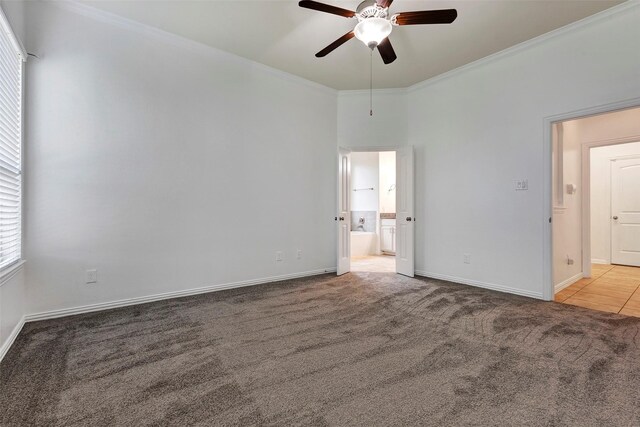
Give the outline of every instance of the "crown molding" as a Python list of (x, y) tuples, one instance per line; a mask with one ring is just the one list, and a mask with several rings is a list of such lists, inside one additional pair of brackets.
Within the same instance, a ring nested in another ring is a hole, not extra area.
[(75, 0), (55, 0), (47, 3), (73, 13), (146, 36), (150, 37), (201, 56), (232, 61), (259, 70), (283, 80), (311, 88), (332, 95), (337, 95), (338, 90), (323, 85), (284, 71), (271, 67), (243, 57), (196, 41), (161, 29), (83, 4)]
[(557, 38), (582, 28), (599, 23), (613, 16), (619, 15), (633, 9), (640, 8), (640, 0), (627, 0), (627, 1), (595, 14), (569, 24), (495, 53), (441, 74), (410, 86), (406, 88), (407, 93), (413, 92), (479, 67), (506, 57), (511, 56), (539, 45), (549, 40)]
[[(76, 0), (57, 0), (46, 3), (52, 4), (77, 14), (81, 15), (144, 35), (153, 37), (166, 43), (189, 50), (199, 55), (221, 58), (248, 65), (285, 80), (331, 94), (341, 96), (356, 96), (370, 92), (366, 90), (338, 90), (303, 78), (295, 75), (184, 37), (80, 3)], [(640, 7), (640, 0), (628, 0), (623, 3), (539, 36), (446, 72), (404, 88), (387, 88), (373, 90), (379, 94), (404, 94), (416, 91), (486, 64), (518, 53), (538, 45), (548, 40), (556, 38), (581, 28), (596, 24), (611, 17)]]
[[(384, 88), (382, 89), (373, 89), (373, 93), (377, 95), (405, 95), (407, 92), (407, 88)], [(357, 90), (341, 90), (337, 93), (339, 97), (343, 97), (369, 95), (370, 91), (369, 89), (361, 89)]]

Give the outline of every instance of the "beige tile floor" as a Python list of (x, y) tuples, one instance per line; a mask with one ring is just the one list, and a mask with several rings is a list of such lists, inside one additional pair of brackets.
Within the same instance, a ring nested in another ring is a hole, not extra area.
[(584, 278), (555, 294), (555, 301), (597, 310), (611, 312), (640, 317), (640, 268), (634, 267), (612, 265), (592, 264), (592, 278)]
[(380, 256), (351, 257), (351, 272), (395, 272), (395, 256), (388, 256), (382, 255)]

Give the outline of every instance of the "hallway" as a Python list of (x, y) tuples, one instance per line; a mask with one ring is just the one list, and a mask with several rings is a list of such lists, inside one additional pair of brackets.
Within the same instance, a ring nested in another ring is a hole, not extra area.
[(592, 278), (584, 278), (557, 293), (554, 301), (592, 309), (640, 317), (640, 268), (636, 267), (614, 265), (592, 264)]

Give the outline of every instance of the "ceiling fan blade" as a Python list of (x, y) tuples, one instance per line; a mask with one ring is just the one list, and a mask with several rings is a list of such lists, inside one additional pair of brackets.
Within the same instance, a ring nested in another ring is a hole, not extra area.
[(445, 9), (441, 10), (420, 11), (410, 12), (403, 12), (395, 15), (395, 20), (398, 25), (408, 25), (431, 24), (448, 24), (453, 22), (457, 17), (457, 11), (454, 9)]
[(349, 31), (351, 32), (345, 34), (329, 45), (314, 55), (317, 57), (324, 57), (335, 49), (354, 37), (355, 35), (353, 31)]
[(377, 47), (380, 54), (385, 64), (389, 64), (393, 62), (397, 57), (393, 48), (390, 42), (389, 38), (385, 38)]
[(384, 8), (388, 8), (392, 4), (393, 0), (377, 0), (377, 4), (381, 7)]
[(354, 17), (356, 13), (352, 11), (334, 6), (329, 5), (322, 3), (310, 0), (303, 0), (298, 2), (300, 7), (301, 7), (319, 11), (337, 15), (349, 18)]

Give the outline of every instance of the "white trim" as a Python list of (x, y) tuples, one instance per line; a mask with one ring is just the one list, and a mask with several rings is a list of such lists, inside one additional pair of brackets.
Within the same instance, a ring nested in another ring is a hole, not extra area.
[(25, 316), (23, 316), (18, 323), (14, 328), (9, 336), (6, 340), (0, 347), (0, 363), (8, 352), (10, 348), (13, 344), (21, 331), (23, 327), (26, 322)]
[(531, 291), (524, 290), (507, 286), (495, 284), (469, 279), (428, 272), (427, 271), (415, 270), (415, 274), (419, 276), (443, 280), (466, 285), (512, 294), (538, 299), (543, 299), (543, 296), (541, 292)]
[[(611, 161), (626, 160), (631, 160), (640, 158), (640, 154), (631, 154), (629, 155), (624, 155), (613, 157), (609, 157), (610, 162)], [(640, 142), (640, 135), (638, 135), (638, 140), (631, 143), (636, 143)]]
[[(552, 167), (552, 127), (553, 123), (581, 118), (628, 109), (640, 106), (640, 98), (633, 98), (607, 104), (577, 110), (543, 118), (543, 135), (544, 141), (542, 145), (543, 167), (543, 197), (542, 204), (544, 213), (542, 230), (543, 236), (543, 249), (542, 253), (543, 269), (543, 299), (549, 301), (553, 300), (554, 292), (553, 275), (552, 270), (553, 252), (552, 241), (553, 225), (549, 221), (553, 214)], [(590, 252), (590, 245), (586, 244), (587, 250), (583, 247), (582, 261), (584, 277), (591, 277)], [(585, 236), (583, 227), (582, 243), (590, 242), (590, 232), (587, 227), (588, 236)], [(590, 214), (589, 209), (585, 209), (583, 204), (583, 215), (589, 215), (586, 223), (590, 223)], [(583, 194), (589, 196), (589, 185), (585, 186), (582, 182)], [(583, 168), (585, 160), (583, 155)], [(583, 203), (586, 197), (582, 197)]]
[[(606, 146), (623, 144), (630, 143), (640, 142), (640, 134), (617, 138), (610, 139), (589, 141), (580, 143), (583, 146), (588, 146), (589, 148), (593, 148)], [(611, 157), (608, 159), (631, 159), (640, 157), (636, 154), (631, 154), (633, 155), (628, 155), (616, 157)], [(640, 107), (639, 103), (636, 107)], [(640, 103), (640, 98), (638, 100)]]
[(610, 264), (609, 260), (602, 259), (598, 259), (592, 258), (591, 261), (592, 264), (611, 265)]
[(178, 291), (173, 291), (164, 293), (94, 304), (30, 314), (25, 316), (25, 321), (30, 322), (69, 316), (85, 313), (100, 311), (163, 300), (201, 294), (218, 291), (262, 284), (336, 272), (336, 268), (327, 268), (322, 269), (251, 280), (220, 284)]
[[(383, 88), (379, 89), (374, 89), (373, 92), (374, 94), (387, 95), (405, 95), (407, 92), (407, 88)], [(369, 95), (370, 91), (369, 89), (357, 89), (355, 90), (339, 90), (339, 96), (341, 97)]]
[(554, 290), (556, 294), (558, 292), (573, 284), (584, 277), (582, 272), (579, 273), (555, 285)]
[(398, 146), (372, 146), (358, 147), (352, 148), (347, 146), (345, 147), (340, 147), (353, 153), (354, 152), (392, 152), (390, 151), (396, 152), (402, 147)]
[(5, 14), (0, 6), (0, 27), (8, 36), (12, 44), (15, 51), (19, 55), (24, 63), (27, 59), (27, 54), (21, 42), (17, 37), (14, 32)]
[(563, 122), (558, 122), (555, 127), (556, 132), (555, 137), (556, 143), (552, 150), (554, 150), (555, 160), (555, 164), (554, 171), (556, 175), (556, 185), (555, 189), (556, 193), (554, 203), (554, 214), (556, 208), (565, 209), (564, 196), (565, 191), (564, 180), (564, 129)]
[(546, 41), (563, 35), (583, 27), (597, 23), (617, 14), (621, 14), (630, 9), (640, 6), (640, 1), (634, 0), (630, 0), (590, 16), (557, 29), (533, 38), (495, 53), (436, 76), (408, 87), (406, 92), (412, 92), (434, 84), (443, 80), (448, 79), (462, 73), (500, 59), (507, 57), (536, 46)]
[(132, 31), (142, 35), (151, 37), (174, 46), (188, 50), (199, 55), (216, 58), (222, 57), (239, 63), (248, 65), (255, 69), (259, 69), (282, 79), (331, 94), (337, 95), (338, 90), (304, 78), (231, 53), (161, 29), (113, 14), (79, 2), (77, 0), (65, 1), (56, 0), (47, 3), (55, 5), (63, 9), (91, 19)]
[(18, 273), (23, 267), (26, 261), (21, 259), (5, 267), (0, 273), (0, 287), (1, 287)]

